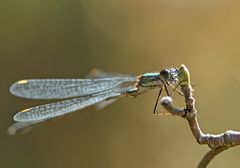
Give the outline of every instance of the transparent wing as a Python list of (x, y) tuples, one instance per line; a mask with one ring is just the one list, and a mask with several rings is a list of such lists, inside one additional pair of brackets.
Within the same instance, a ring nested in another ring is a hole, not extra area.
[(61, 117), (55, 117), (55, 118), (39, 120), (26, 122), (16, 122), (12, 124), (12, 125), (8, 127), (8, 131), (7, 129), (9, 135), (21, 135), (27, 133), (31, 131), (37, 127), (46, 123), (50, 121), (51, 121), (62, 118), (64, 116), (59, 116)]
[(133, 86), (129, 87), (126, 87), (114, 89), (108, 91), (93, 95), (84, 97), (75, 98), (58, 102), (42, 105), (33, 107), (22, 111), (17, 113), (14, 117), (14, 120), (20, 122), (27, 122), (41, 120), (48, 119), (64, 115), (68, 113), (76, 111), (92, 105), (103, 101), (112, 98), (117, 97), (125, 93), (131, 89), (135, 87)]
[[(21, 135), (27, 133), (31, 131), (40, 125), (44, 124), (50, 121), (64, 117), (62, 116), (58, 117), (55, 117), (55, 118), (39, 120), (26, 122), (16, 122), (12, 124), (12, 125), (8, 127), (7, 133), (10, 135)], [(100, 110), (111, 104), (117, 100), (117, 98), (113, 98), (97, 103), (96, 106), (97, 110)]]
[(62, 99), (76, 97), (89, 95), (105, 91), (116, 87), (123, 84), (129, 83), (129, 85), (137, 81), (136, 77), (130, 76), (122, 76), (117, 77), (104, 78), (90, 79), (36, 79), (22, 80), (15, 83), (10, 87), (10, 92), (14, 95), (20, 97), (32, 99)]
[(114, 98), (110, 99), (100, 102), (95, 105), (96, 109), (100, 110), (110, 105), (116, 101), (117, 99), (118, 98)]
[(37, 120), (39, 121), (25, 122), (16, 122), (11, 125), (8, 129), (8, 134), (11, 135), (15, 135), (24, 134), (32, 130), (35, 126), (39, 125), (44, 121), (46, 120)]
[(99, 78), (107, 78), (118, 77), (122, 77), (135, 78), (135, 76), (133, 75), (119, 74), (120, 73), (108, 72), (104, 71), (97, 68), (95, 68), (91, 70), (86, 76), (86, 78), (96, 78), (94, 79)]

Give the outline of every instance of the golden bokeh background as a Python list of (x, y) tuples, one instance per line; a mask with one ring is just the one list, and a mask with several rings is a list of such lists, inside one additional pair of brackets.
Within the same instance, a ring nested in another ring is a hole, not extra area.
[[(179, 0), (100, 0), (61, 0), (55, 1), (24, 0), (20, 1), (0, 1), (0, 73), (1, 77), (0, 88), (0, 102), (1, 107), (0, 118), (0, 167), (13, 168), (74, 168), (78, 167), (93, 168), (156, 168), (162, 167), (171, 168), (181, 167), (188, 168), (195, 167), (208, 149), (207, 147), (198, 145), (192, 135), (186, 121), (178, 117), (153, 115), (152, 111), (157, 95), (157, 91), (143, 95), (135, 99), (125, 98), (98, 112), (93, 106), (62, 119), (44, 125), (27, 134), (20, 136), (7, 136), (6, 131), (9, 125), (13, 123), (12, 117), (16, 112), (29, 107), (50, 102), (19, 99), (11, 95), (8, 90), (10, 85), (17, 80), (28, 78), (81, 78), (93, 68), (97, 67), (107, 71), (131, 74), (137, 74), (154, 71), (159, 71), (164, 68), (179, 66), (183, 63), (189, 67), (194, 87), (201, 128), (206, 133), (219, 133), (229, 129), (239, 130), (240, 76), (240, 2), (232, 0), (226, 1), (205, 0), (201, 1)], [(239, 167), (240, 147), (235, 147), (219, 155), (210, 163), (209, 167)], [(181, 96), (173, 100), (179, 106), (183, 105)]]

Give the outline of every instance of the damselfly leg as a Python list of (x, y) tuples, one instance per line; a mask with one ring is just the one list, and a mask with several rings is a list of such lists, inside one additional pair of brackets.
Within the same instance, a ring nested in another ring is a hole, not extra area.
[(166, 113), (164, 109), (160, 110), (162, 112), (158, 113), (157, 110), (157, 109), (159, 102), (160, 98), (162, 94), (163, 86), (165, 87), (164, 88), (166, 92), (167, 96), (170, 96), (167, 86), (166, 82), (162, 81), (162, 84), (164, 85), (162, 86), (160, 88), (157, 98), (154, 108), (154, 114), (158, 114), (163, 115), (169, 114), (167, 112)]
[(154, 110), (154, 114), (157, 114), (157, 108), (158, 104), (162, 91), (162, 87), (161, 87), (157, 97), (157, 99), (155, 103)]

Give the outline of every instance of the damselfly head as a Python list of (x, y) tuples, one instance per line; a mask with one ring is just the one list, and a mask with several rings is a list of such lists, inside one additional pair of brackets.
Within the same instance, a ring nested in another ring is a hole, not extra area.
[(160, 79), (162, 79), (164, 81), (168, 81), (169, 77), (170, 79), (170, 74), (168, 70), (167, 69), (163, 69), (165, 70), (160, 71)]
[(169, 69), (165, 69), (161, 71), (160, 72), (160, 79), (167, 83), (171, 83), (179, 81), (178, 80), (179, 69), (177, 68), (171, 68)]

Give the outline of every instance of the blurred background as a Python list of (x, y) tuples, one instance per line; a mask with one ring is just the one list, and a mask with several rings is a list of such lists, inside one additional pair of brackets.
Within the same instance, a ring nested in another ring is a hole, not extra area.
[[(240, 126), (238, 105), (240, 101), (240, 18), (240, 2), (233, 0), (204, 0), (200, 1), (180, 0), (94, 0), (61, 0), (55, 1), (24, 0), (20, 1), (0, 1), (0, 74), (1, 78), (0, 85), (0, 167), (13, 168), (74, 168), (78, 167), (91, 168), (157, 168), (161, 167), (172, 168), (180, 167), (189, 168), (195, 167), (203, 156), (208, 150), (207, 146), (198, 145), (192, 135), (186, 121), (178, 117), (153, 115), (153, 108), (157, 94), (157, 90), (133, 99), (129, 98), (121, 99), (105, 109), (98, 111), (93, 107), (82, 110), (59, 120), (48, 123), (27, 134), (20, 136), (8, 136), (5, 131), (13, 122), (12, 118), (15, 113), (28, 107), (51, 102), (47, 101), (27, 100), (17, 98), (9, 94), (9, 85), (18, 80), (28, 78), (81, 78), (93, 68), (99, 68), (106, 71), (137, 75), (141, 73), (159, 71), (164, 68), (171, 67), (177, 67), (184, 63), (190, 69), (192, 82), (194, 83), (195, 95), (201, 128), (206, 133), (219, 133), (229, 129), (239, 130)], [(210, 163), (209, 167), (239, 167), (240, 147), (235, 147), (219, 155)], [(177, 96), (174, 100), (179, 107), (184, 106), (182, 97)]]

